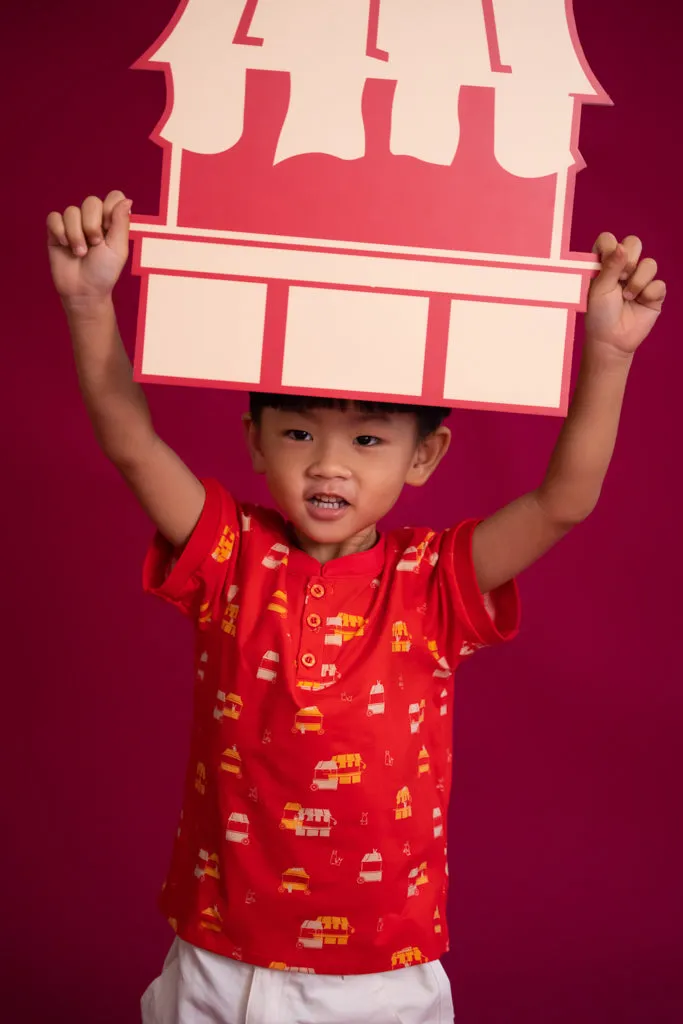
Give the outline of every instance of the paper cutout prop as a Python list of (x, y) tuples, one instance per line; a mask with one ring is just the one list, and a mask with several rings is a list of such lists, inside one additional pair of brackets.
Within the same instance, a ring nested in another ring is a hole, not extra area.
[(307, 393), (562, 414), (566, 411), (575, 316), (584, 306), (595, 257), (569, 252), (574, 180), (581, 163), (577, 145), (582, 104), (610, 102), (587, 67), (567, 0), (184, 0), (163, 35), (135, 66), (166, 71), (168, 103), (153, 139), (165, 149), (160, 217), (135, 220), (135, 268), (143, 283), (136, 360), (136, 379), (269, 391)]

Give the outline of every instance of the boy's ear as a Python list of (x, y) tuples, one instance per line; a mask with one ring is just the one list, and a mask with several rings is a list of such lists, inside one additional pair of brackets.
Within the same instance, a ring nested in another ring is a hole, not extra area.
[(256, 473), (261, 474), (266, 472), (265, 461), (261, 447), (261, 438), (259, 425), (255, 423), (252, 417), (248, 412), (242, 415), (242, 421), (245, 432), (245, 436), (252, 463), (253, 468)]
[(411, 486), (422, 486), (427, 482), (445, 455), (450, 445), (451, 439), (451, 430), (442, 424), (433, 432), (419, 441), (413, 462), (406, 477), (406, 483)]

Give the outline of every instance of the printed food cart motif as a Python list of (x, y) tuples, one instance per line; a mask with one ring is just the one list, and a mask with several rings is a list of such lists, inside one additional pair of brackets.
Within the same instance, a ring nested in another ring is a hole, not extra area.
[(282, 873), (281, 884), (278, 891), (281, 893), (287, 892), (291, 894), (295, 892), (301, 892), (306, 895), (310, 895), (310, 876), (302, 867), (293, 867)]
[(385, 714), (385, 688), (379, 679), (371, 688), (370, 693), (367, 712), (368, 717)]
[(301, 927), (300, 936), (297, 944), (298, 948), (322, 949), (324, 945), (347, 945), (354, 930), (346, 917), (328, 916), (322, 916), (316, 919), (304, 921)]
[(427, 863), (423, 861), (419, 866), (414, 868), (409, 872), (408, 879), (408, 886), (407, 897), (418, 896), (421, 887), (429, 883)]
[(315, 969), (308, 967), (291, 967), (282, 962), (271, 962), (269, 965), (269, 969), (296, 973), (315, 974)]
[(229, 560), (233, 552), (235, 540), (235, 534), (231, 527), (226, 525), (219, 540), (216, 548), (212, 554), (212, 558), (220, 564)]
[(273, 594), (271, 599), (267, 606), (267, 610), (274, 612), (283, 618), (287, 617), (288, 611), (288, 601), (286, 592), (281, 590), (276, 590)]
[(270, 682), (276, 682), (279, 665), (279, 653), (272, 651), (267, 651), (261, 659), (257, 673), (257, 678), (263, 680)]
[(391, 648), (393, 653), (406, 653), (410, 651), (412, 644), (412, 638), (405, 621), (396, 621), (392, 627), (392, 639)]
[(461, 647), (460, 652), (460, 658), (468, 657), (472, 656), (477, 651), (481, 649), (482, 645), (478, 643), (474, 643), (464, 642)]
[(441, 916), (438, 906), (434, 912), (433, 918), (434, 924), (434, 930), (435, 934), (441, 934), (442, 930), (441, 920)]
[(391, 964), (393, 969), (408, 967), (418, 964), (428, 963), (428, 958), (424, 956), (418, 947), (406, 947), (392, 954)]
[(306, 691), (313, 692), (317, 692), (327, 689), (339, 681), (339, 676), (335, 663), (326, 663), (321, 665), (321, 669), (320, 676), (315, 679), (301, 679), (297, 681), (297, 687)]
[[(416, 546), (410, 546), (404, 550), (403, 554), (396, 567), (396, 571), (417, 573), (419, 571), (430, 543), (434, 539), (435, 533), (429, 530), (422, 542)], [(428, 564), (433, 567), (437, 564), (439, 556), (437, 552), (432, 552), (428, 559)]]
[[(240, 610), (240, 606), (233, 600), (229, 599), (223, 617), (221, 624), (221, 628), (227, 635), (235, 637), (237, 633), (237, 622)], [(238, 588), (234, 586), (230, 588), (231, 592), (236, 593)]]
[(203, 762), (199, 762), (196, 767), (195, 780), (194, 786), (196, 791), (201, 795), (205, 795), (206, 791), (206, 787), (207, 773), (205, 764)]
[(323, 715), (317, 706), (311, 706), (299, 710), (295, 716), (295, 723), (292, 732), (299, 733), (303, 735), (307, 733), (316, 733), (321, 736), (324, 735), (323, 722)]
[(439, 712), (441, 717), (445, 717), (448, 713), (448, 688), (443, 688), (440, 694), (440, 699)]
[(443, 836), (443, 818), (441, 809), (437, 807), (433, 809), (433, 833), (435, 839)]
[(329, 837), (333, 826), (337, 824), (329, 809), (315, 808), (304, 808), (298, 803), (286, 803), (280, 823), (280, 829), (292, 831), (299, 836)]
[(445, 657), (441, 657), (436, 640), (428, 640), (427, 645), (428, 649), (431, 653), (437, 662), (437, 667), (433, 674), (434, 677), (443, 679), (450, 678), (452, 671), (448, 662)]
[(402, 820), (412, 816), (412, 797), (408, 787), (403, 787), (398, 792), (396, 797), (395, 820)]
[(366, 767), (359, 753), (355, 753), (334, 755), (331, 760), (317, 762), (311, 789), (315, 791), (322, 789), (336, 790), (341, 785), (359, 784), (362, 779), (362, 773)]
[(200, 927), (209, 931), (220, 933), (222, 929), (223, 919), (216, 905), (207, 907), (203, 910), (200, 916)]
[(203, 849), (199, 851), (197, 864), (194, 873), (195, 877), (201, 880), (208, 877), (216, 880), (220, 880), (220, 872), (219, 859), (216, 853), (209, 855), (208, 851)]
[(275, 570), (288, 564), (289, 549), (288, 546), (281, 543), (275, 543), (269, 550), (262, 560), (263, 567), (270, 569)]
[(418, 775), (419, 777), (430, 773), (430, 756), (428, 751), (424, 745), (420, 751), (418, 757)]
[(363, 616), (345, 613), (341, 613), (337, 616), (327, 617), (326, 622), (327, 631), (324, 640), (326, 646), (341, 646), (346, 642), (364, 635), (367, 623)]
[(360, 872), (357, 880), (359, 884), (378, 882), (382, 882), (383, 872), (383, 862), (381, 854), (376, 849), (362, 857)]
[(217, 691), (217, 706), (214, 711), (214, 717), (221, 719), (225, 717), (238, 721), (240, 719), (243, 709), (243, 701), (240, 695), (232, 693), (227, 694), (223, 691)]
[(250, 841), (249, 836), (250, 821), (246, 813), (234, 812), (229, 815), (226, 833), (226, 839), (231, 842), (240, 843), (244, 845), (248, 845)]
[(220, 765), (222, 770), (238, 778), (242, 778), (242, 759), (237, 749), (234, 745), (225, 749), (221, 756), (221, 761)]
[(285, 805), (280, 823), (280, 828), (285, 829), (294, 830), (299, 820), (299, 815), (302, 810), (302, 804), (291, 802)]
[[(583, 307), (594, 258), (571, 252), (569, 243), (575, 176), (583, 165), (577, 146), (583, 104), (610, 102), (586, 64), (569, 0), (397, 3), (381, 0), (347, 0), (342, 4), (300, 0), (294, 5), (275, 0), (181, 0), (173, 18), (136, 66), (165, 72), (168, 104), (153, 137), (164, 151), (160, 216), (134, 219), (135, 268), (144, 279), (136, 361), (136, 377), (275, 391), (283, 390), (562, 413), (568, 397), (568, 367), (576, 311)], [(230, 347), (216, 343), (216, 324), (235, 341)]]
[(411, 734), (417, 734), (420, 730), (420, 726), (424, 723), (426, 702), (424, 698), (419, 701), (420, 702), (411, 703), (409, 707), (409, 717)]

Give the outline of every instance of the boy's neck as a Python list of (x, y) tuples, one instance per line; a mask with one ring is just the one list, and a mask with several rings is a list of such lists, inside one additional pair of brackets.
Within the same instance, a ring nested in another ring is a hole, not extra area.
[(340, 543), (330, 544), (319, 543), (304, 535), (294, 530), (294, 535), (297, 545), (310, 556), (322, 565), (339, 558), (369, 550), (377, 544), (378, 536), (377, 525), (373, 524), (365, 529)]

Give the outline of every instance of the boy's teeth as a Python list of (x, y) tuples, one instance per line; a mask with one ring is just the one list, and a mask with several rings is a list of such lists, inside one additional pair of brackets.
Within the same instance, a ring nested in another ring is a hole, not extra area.
[(342, 507), (346, 502), (342, 499), (326, 497), (327, 496), (314, 496), (310, 499), (313, 504), (318, 506), (332, 508), (336, 509)]

